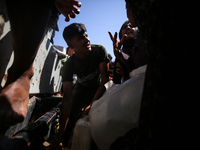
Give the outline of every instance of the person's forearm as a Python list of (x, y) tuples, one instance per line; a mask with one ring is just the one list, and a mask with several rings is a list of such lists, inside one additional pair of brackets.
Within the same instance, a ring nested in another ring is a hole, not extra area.
[(98, 88), (96, 93), (91, 103), (90, 102), (90, 107), (94, 101), (99, 99), (104, 93), (106, 89), (105, 85), (109, 80), (109, 79), (107, 76), (105, 79), (104, 78), (100, 84), (99, 88)]
[(70, 101), (69, 99), (67, 102), (66, 97), (63, 98), (62, 107), (62, 112), (60, 117), (60, 121), (59, 136), (59, 141), (62, 142), (63, 135), (67, 124), (71, 109), (72, 103), (71, 99)]
[(99, 99), (104, 93), (106, 89), (105, 86), (105, 85), (109, 80), (108, 69), (109, 71), (109, 65), (108, 63), (104, 61), (105, 62), (100, 63), (99, 67), (100, 69), (101, 78), (101, 82), (92, 101), (90, 104), (90, 107), (94, 101)]
[(100, 98), (102, 96), (106, 89), (104, 85), (105, 84), (101, 85), (100, 84), (99, 88), (98, 88), (96, 93), (91, 103), (91, 104), (96, 100)]

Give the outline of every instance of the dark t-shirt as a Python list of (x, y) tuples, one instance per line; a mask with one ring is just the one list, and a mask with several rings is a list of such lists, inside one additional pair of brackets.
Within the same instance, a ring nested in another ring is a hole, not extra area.
[(87, 87), (95, 87), (99, 85), (100, 83), (100, 77), (101, 79), (99, 68), (99, 63), (103, 62), (104, 61), (108, 61), (108, 58), (106, 50), (104, 46), (100, 45), (91, 45), (92, 50), (90, 52), (88, 58), (87, 58), (84, 60), (79, 60), (75, 54), (72, 54), (70, 58), (64, 63), (61, 74), (62, 76), (63, 82), (68, 81), (72, 82), (73, 80), (73, 75), (76, 74), (77, 76), (77, 83)]

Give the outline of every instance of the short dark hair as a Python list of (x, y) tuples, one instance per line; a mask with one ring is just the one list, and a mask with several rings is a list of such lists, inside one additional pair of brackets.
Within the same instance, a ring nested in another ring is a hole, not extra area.
[(66, 27), (65, 28), (63, 32), (63, 37), (67, 43), (67, 40), (69, 40), (73, 38), (74, 36), (83, 34), (87, 31), (85, 25), (80, 23), (73, 23), (68, 26)]

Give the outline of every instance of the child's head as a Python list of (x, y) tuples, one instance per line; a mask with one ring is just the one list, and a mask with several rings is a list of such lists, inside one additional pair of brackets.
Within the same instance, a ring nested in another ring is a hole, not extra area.
[(130, 21), (125, 21), (123, 25), (121, 27), (119, 33), (119, 35), (120, 41), (125, 34), (127, 35), (126, 40), (133, 39), (136, 37), (137, 33), (137, 27), (134, 28), (134, 26), (133, 28), (130, 22)]
[(63, 38), (64, 38), (66, 42), (74, 37), (74, 36), (84, 34), (86, 31), (87, 33), (86, 26), (85, 28), (84, 24), (78, 23), (73, 23), (68, 26), (66, 27), (65, 28), (63, 32)]
[(79, 23), (73, 23), (66, 27), (63, 32), (63, 36), (69, 47), (72, 48), (77, 56), (86, 57), (84, 56), (88, 55), (88, 52), (91, 51), (90, 39), (88, 37), (86, 28), (83, 24)]

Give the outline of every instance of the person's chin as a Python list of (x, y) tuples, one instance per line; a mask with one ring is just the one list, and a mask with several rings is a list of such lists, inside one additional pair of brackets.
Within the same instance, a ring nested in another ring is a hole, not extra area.
[(89, 47), (88, 45), (87, 50), (87, 51), (91, 51), (92, 50), (90, 45)]
[(128, 33), (126, 38), (134, 38), (136, 36), (131, 32), (129, 33)]

